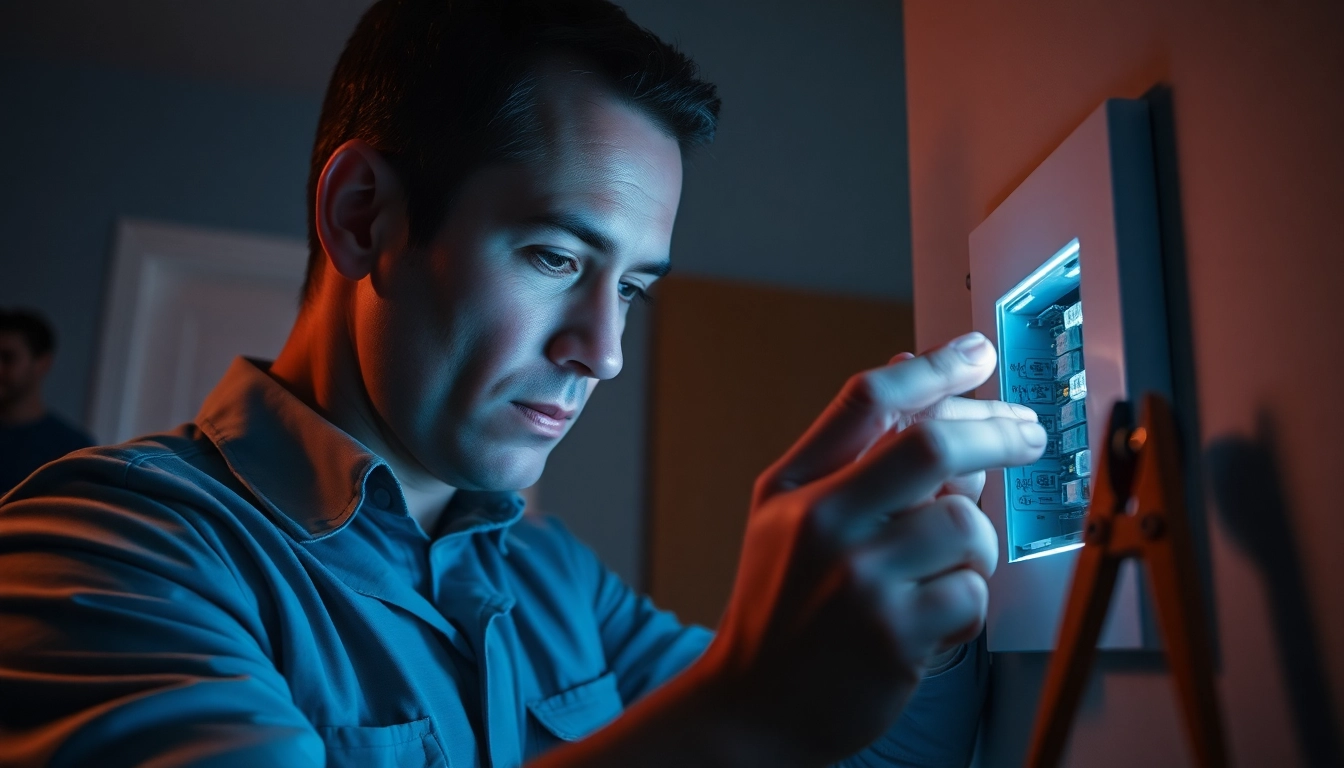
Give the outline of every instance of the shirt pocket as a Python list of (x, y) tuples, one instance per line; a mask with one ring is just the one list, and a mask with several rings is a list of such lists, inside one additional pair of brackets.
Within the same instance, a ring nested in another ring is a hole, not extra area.
[(427, 717), (412, 722), (387, 726), (321, 726), (316, 729), (325, 744), (328, 768), (400, 768), (404, 766), (419, 768), (449, 768), (432, 720)]
[(530, 702), (526, 706), (542, 729), (539, 734), (536, 728), (529, 728), (533, 733), (529, 740), (529, 758), (556, 744), (557, 740), (576, 741), (596, 731), (618, 717), (624, 709), (614, 673), (608, 672), (593, 680), (570, 688), (547, 698)]

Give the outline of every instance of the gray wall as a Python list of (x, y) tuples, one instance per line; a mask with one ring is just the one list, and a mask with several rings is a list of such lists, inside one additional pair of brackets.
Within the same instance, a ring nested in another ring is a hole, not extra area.
[(674, 242), (674, 268), (680, 272), (909, 301), (912, 294), (901, 4), (892, 0), (675, 0), (628, 0), (622, 3), (633, 19), (685, 50), (720, 89), (723, 103), (719, 135), (713, 145), (690, 162)]
[(0, 146), (6, 147), (5, 182), (0, 192), (0, 305), (36, 306), (49, 315), (59, 335), (59, 350), (45, 390), (52, 408), (74, 420), (83, 422), (90, 393), (114, 220), (126, 216), (298, 237), (306, 236), (304, 198), (307, 162), (319, 107), (318, 99), (127, 72), (0, 58), (0, 94), (4, 94)]
[[(634, 19), (682, 46), (721, 89), (724, 105), (719, 140), (690, 163), (673, 249), (676, 272), (908, 300), (911, 291), (900, 4), (880, 1), (634, 0), (625, 4)], [(109, 69), (106, 65), (61, 65), (0, 58), (0, 91), (6, 98), (0, 143), (9, 149), (9, 181), (0, 192), (0, 225), (7, 236), (0, 248), (0, 304), (26, 303), (49, 312), (63, 342), (47, 393), (56, 410), (82, 421), (89, 397), (113, 221), (121, 215), (299, 237), (304, 236), (304, 181), (321, 94), (284, 92)], [(625, 373), (599, 388), (583, 418), (552, 456), (541, 486), (542, 507), (564, 518), (618, 573), (638, 583), (642, 570), (648, 309), (636, 309), (627, 332)]]

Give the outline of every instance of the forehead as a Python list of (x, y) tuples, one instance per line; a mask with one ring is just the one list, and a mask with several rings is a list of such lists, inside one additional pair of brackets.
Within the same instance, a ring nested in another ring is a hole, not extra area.
[(542, 70), (536, 92), (535, 110), (546, 147), (542, 164), (558, 174), (571, 173), (584, 180), (606, 177), (614, 181), (675, 183), (679, 187), (681, 179), (680, 149), (675, 140), (662, 131), (647, 114), (617, 98), (595, 74), (573, 69), (557, 69), (557, 65)]
[(598, 223), (617, 249), (639, 257), (666, 258), (681, 191), (682, 167), (679, 145), (638, 109), (623, 102), (608, 91), (594, 74), (552, 70), (542, 72), (535, 94), (534, 113), (543, 148), (531, 161), (484, 168), (466, 182), (457, 211), (479, 221), (483, 217), (508, 225), (559, 215), (576, 217)]

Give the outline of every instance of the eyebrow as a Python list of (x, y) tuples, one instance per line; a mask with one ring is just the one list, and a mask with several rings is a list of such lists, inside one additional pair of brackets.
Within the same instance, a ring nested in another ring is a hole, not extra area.
[[(615, 252), (615, 244), (613, 239), (594, 225), (589, 218), (581, 214), (569, 212), (554, 212), (532, 217), (526, 221), (530, 225), (554, 228), (562, 230), (581, 240), (596, 250), (609, 254)], [(631, 271), (650, 275), (656, 278), (664, 277), (671, 269), (671, 263), (668, 258), (654, 261), (640, 263), (632, 267)]]

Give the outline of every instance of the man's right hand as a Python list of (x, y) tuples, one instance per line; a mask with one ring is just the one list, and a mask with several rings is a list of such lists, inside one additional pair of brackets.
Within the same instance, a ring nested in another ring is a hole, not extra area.
[(548, 754), (536, 766), (567, 768), (719, 766), (822, 766), (856, 753), (891, 726), (919, 682), (930, 656), (976, 637), (984, 623), (988, 579), (997, 563), (997, 535), (975, 503), (989, 468), (1031, 463), (1041, 456), (1047, 439), (1033, 412), (1023, 406), (954, 397), (984, 382), (994, 370), (995, 350), (981, 334), (970, 334), (921, 356), (899, 355), (886, 366), (855, 375), (800, 440), (757, 480), (735, 589), (716, 637), (701, 659), (593, 736)]
[(987, 604), (987, 581), (997, 563), (997, 535), (975, 502), (987, 468), (1028, 464), (1041, 457), (1047, 437), (1030, 409), (997, 401), (978, 401), (953, 397), (984, 382), (995, 368), (995, 349), (975, 332), (918, 357), (899, 355), (890, 365), (857, 374), (789, 452), (760, 476), (756, 484), (736, 585), (717, 638), (702, 660), (733, 705), (728, 719), (780, 748), (772, 764), (824, 764), (856, 752), (890, 727), (915, 688), (931, 655), (972, 639), (982, 630)]

